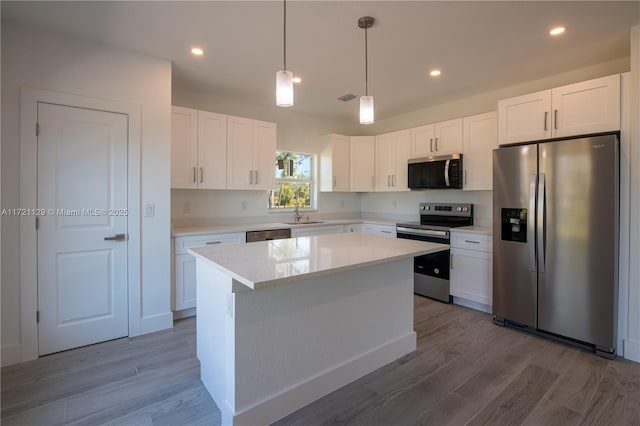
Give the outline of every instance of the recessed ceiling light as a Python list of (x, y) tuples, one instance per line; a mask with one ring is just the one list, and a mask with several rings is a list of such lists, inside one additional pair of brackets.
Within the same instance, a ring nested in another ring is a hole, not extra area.
[(300, 84), (302, 80), (301, 77), (297, 76), (294, 76), (293, 79), (293, 83), (298, 84)]
[(439, 77), (441, 74), (441, 70), (437, 69), (433, 69), (435, 70), (430, 71), (430, 76), (435, 77)]
[(555, 36), (563, 34), (566, 30), (566, 27), (562, 26), (558, 26), (551, 29), (549, 32), (550, 35)]
[(195, 56), (202, 56), (204, 53), (203, 49), (198, 47), (194, 47), (191, 49), (191, 53)]

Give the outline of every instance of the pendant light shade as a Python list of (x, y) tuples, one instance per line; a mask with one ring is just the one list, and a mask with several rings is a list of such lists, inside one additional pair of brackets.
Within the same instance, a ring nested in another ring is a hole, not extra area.
[(360, 124), (366, 125), (374, 123), (374, 101), (373, 96), (360, 96)]
[(287, 69), (286, 64), (286, 0), (284, 0), (283, 11), (284, 16), (283, 23), (283, 69), (276, 72), (276, 105), (282, 107), (290, 107), (294, 105), (293, 73)]
[(367, 32), (368, 28), (372, 27), (375, 21), (372, 17), (367, 16), (359, 18), (358, 22), (358, 27), (365, 30), (365, 96), (360, 96), (360, 124), (366, 125), (374, 123), (374, 101), (373, 97), (368, 95), (368, 43)]
[(277, 106), (284, 107), (288, 107), (293, 106), (294, 102), (293, 75), (292, 71), (285, 70), (281, 70), (276, 72), (276, 102)]

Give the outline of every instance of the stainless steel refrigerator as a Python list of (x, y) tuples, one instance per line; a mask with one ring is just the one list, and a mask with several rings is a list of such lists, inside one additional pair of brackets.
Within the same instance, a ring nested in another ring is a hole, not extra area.
[(615, 353), (617, 313), (619, 185), (619, 144), (617, 134), (595, 136), (503, 147), (494, 151), (493, 188), (493, 313), (495, 323), (525, 326), (532, 331), (548, 333), (591, 346), (601, 355), (612, 357)]

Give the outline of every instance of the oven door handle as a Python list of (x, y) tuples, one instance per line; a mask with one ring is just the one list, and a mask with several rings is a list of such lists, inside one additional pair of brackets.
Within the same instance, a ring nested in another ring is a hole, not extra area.
[(419, 235), (446, 237), (449, 235), (448, 231), (430, 230), (417, 229), (413, 228), (401, 227), (396, 228), (397, 233), (401, 233)]
[(449, 173), (450, 161), (448, 158), (445, 163), (444, 176), (445, 181), (445, 185), (446, 187), (450, 187)]

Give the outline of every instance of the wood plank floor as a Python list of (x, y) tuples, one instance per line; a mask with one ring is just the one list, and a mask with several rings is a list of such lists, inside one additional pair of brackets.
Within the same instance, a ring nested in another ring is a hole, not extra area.
[[(609, 361), (577, 348), (493, 324), (489, 315), (415, 296), (415, 327), (418, 334), (418, 350), (334, 392), (278, 421), (277, 425), (309, 425), (332, 424), (367, 425), (640, 425), (640, 364), (620, 359)], [(195, 319), (176, 321), (174, 329), (134, 338), (116, 340), (47, 356), (30, 362), (3, 368), (1, 376), (1, 425), (219, 425), (220, 413), (199, 379), (199, 364), (195, 356)]]

